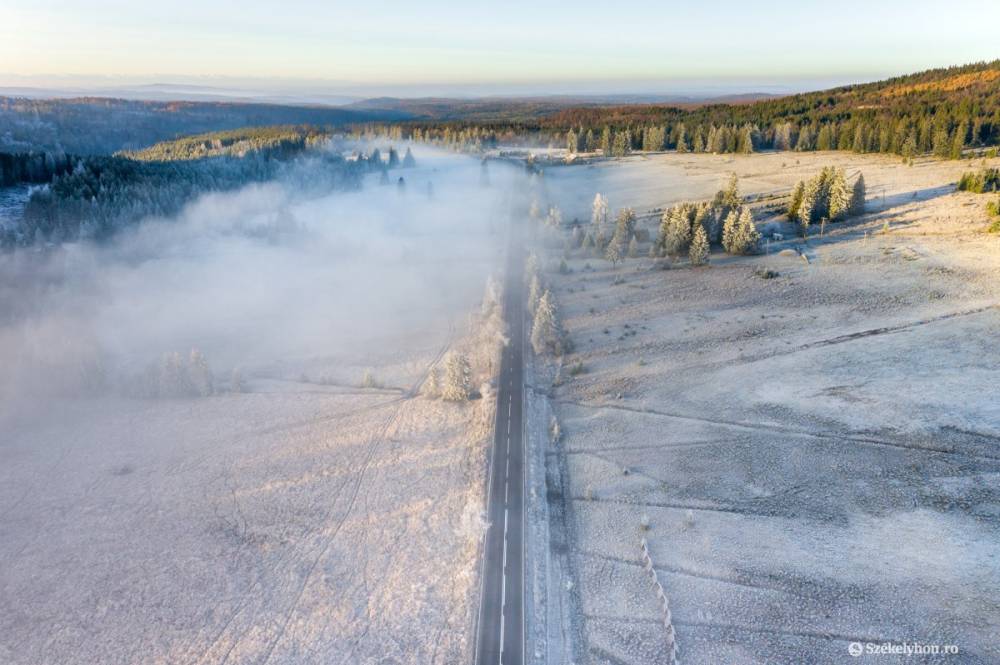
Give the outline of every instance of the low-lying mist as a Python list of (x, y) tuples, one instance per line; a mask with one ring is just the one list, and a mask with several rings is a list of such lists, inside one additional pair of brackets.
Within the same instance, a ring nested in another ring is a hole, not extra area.
[(368, 176), (361, 191), (320, 194), (280, 182), (249, 186), (239, 191), (207, 195), (189, 204), (175, 220), (151, 219), (103, 244), (77, 243), (49, 249), (20, 251), (0, 258), (0, 425), (14, 414), (29, 418), (45, 413), (49, 400), (111, 394), (140, 395), (141, 376), (173, 353), (185, 358), (197, 348), (217, 377), (229, 377), (235, 368), (248, 376), (286, 362), (306, 368), (317, 358), (336, 365), (363, 365), (371, 358), (392, 353), (400, 338), (444, 330), (480, 299), (487, 275), (501, 265), (508, 180), (515, 176), (500, 164), (491, 164), (491, 186), (482, 185), (479, 161), (416, 146), (417, 167), (391, 170), (388, 185), (378, 173)]

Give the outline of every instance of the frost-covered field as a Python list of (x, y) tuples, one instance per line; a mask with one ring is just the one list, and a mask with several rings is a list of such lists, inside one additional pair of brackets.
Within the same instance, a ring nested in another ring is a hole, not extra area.
[[(629, 259), (616, 271), (603, 259), (573, 256), (568, 276), (550, 272), (565, 328), (574, 344), (549, 398), (564, 437), (548, 454), (550, 513), (564, 518), (552, 526), (553, 558), (569, 561), (566, 629), (580, 663), (667, 663), (662, 608), (641, 559), (640, 538), (646, 537), (656, 574), (667, 595), (683, 663), (843, 663), (851, 642), (957, 644), (959, 656), (871, 657), (871, 662), (997, 662), (1000, 653), (1000, 410), (995, 387), (1000, 384), (1000, 240), (983, 233), (985, 196), (951, 193), (958, 173), (980, 165), (922, 162), (911, 168), (892, 160), (851, 156), (778, 154), (747, 157), (667, 156), (655, 157), (646, 172), (642, 158), (549, 174), (549, 189), (558, 198), (557, 181), (572, 183), (587, 206), (595, 191), (608, 193), (612, 206), (658, 207), (676, 200), (708, 198), (732, 169), (741, 174), (744, 194), (775, 193), (832, 162), (865, 172), (873, 211), (859, 221), (828, 227), (826, 237), (774, 245), (769, 256), (734, 258), (714, 253), (709, 268), (657, 270), (650, 259)], [(770, 280), (754, 275), (758, 265), (779, 273)]]
[[(101, 248), (76, 246), (4, 257), (0, 331), (0, 662), (13, 665), (287, 663), (443, 664), (469, 661), (477, 593), (486, 455), (493, 405), (488, 397), (457, 404), (422, 397), (417, 389), (448, 350), (468, 355), (475, 389), (494, 369), (476, 318), (487, 276), (501, 265), (507, 178), (496, 166), (491, 189), (479, 188), (479, 162), (417, 149), (418, 168), (403, 171), (408, 187), (378, 187), (376, 175), (364, 192), (306, 197), (273, 184), (203, 198), (176, 220), (150, 222)], [(173, 351), (183, 360), (192, 345), (199, 348), (215, 373), (215, 393), (201, 398), (164, 395)], [(160, 395), (139, 395), (158, 380)]]

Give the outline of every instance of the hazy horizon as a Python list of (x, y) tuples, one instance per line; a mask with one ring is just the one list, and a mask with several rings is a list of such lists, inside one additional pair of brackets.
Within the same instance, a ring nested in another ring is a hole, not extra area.
[(960, 0), (943, 7), (931, 1), (868, 3), (844, 0), (836, 13), (781, 1), (764, 15), (733, 0), (683, 10), (644, 1), (622, 13), (590, 1), (578, 3), (570, 14), (557, 6), (516, 2), (501, 12), (481, 3), (464, 7), (461, 16), (439, 0), (407, 8), (381, 2), (349, 8), (303, 0), (290, 0), (279, 14), (265, 3), (244, 3), (236, 12), (225, 3), (179, 0), (166, 8), (100, 0), (83, 7), (60, 0), (41, 0), (30, 5), (18, 2), (0, 9), (0, 87), (64, 93), (152, 86), (217, 88), (210, 95), (336, 103), (379, 96), (420, 97), (643, 95), (715, 96), (758, 92), (786, 94), (873, 80), (933, 68), (998, 58), (991, 32), (1000, 16), (1000, 7)]

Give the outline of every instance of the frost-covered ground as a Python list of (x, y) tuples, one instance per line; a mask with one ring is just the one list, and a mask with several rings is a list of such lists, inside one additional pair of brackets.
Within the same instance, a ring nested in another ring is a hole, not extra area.
[[(1000, 380), (1000, 239), (983, 233), (985, 196), (951, 193), (958, 173), (980, 165), (926, 162), (910, 167), (876, 157), (783, 154), (746, 157), (666, 156), (549, 172), (549, 191), (560, 197), (559, 181), (571, 183), (587, 208), (595, 190), (608, 193), (613, 206), (657, 207), (681, 199), (707, 198), (734, 169), (746, 194), (776, 193), (832, 161), (865, 172), (874, 211), (859, 221), (828, 228), (826, 238), (774, 246), (769, 256), (734, 258), (714, 254), (709, 268), (656, 270), (651, 259), (629, 259), (615, 272), (604, 260), (574, 255), (569, 276), (550, 272), (565, 328), (574, 344), (549, 398), (562, 426), (563, 441), (549, 449), (548, 505), (564, 520), (551, 525), (554, 566), (566, 556), (573, 609), (563, 622), (579, 663), (667, 663), (661, 607), (641, 560), (640, 537), (646, 537), (656, 573), (667, 595), (683, 663), (843, 663), (851, 642), (957, 644), (959, 656), (864, 657), (871, 662), (997, 662), (1000, 650), (1000, 405), (995, 396)], [(772, 280), (754, 275), (758, 265), (778, 272)]]
[[(13, 665), (286, 663), (413, 664), (468, 662), (477, 602), (485, 465), (493, 405), (488, 397), (457, 405), (420, 396), (416, 389), (447, 350), (469, 355), (474, 388), (493, 370), (476, 318), (487, 275), (501, 266), (507, 185), (500, 166), (492, 170), (493, 189), (479, 188), (479, 162), (416, 148), (418, 168), (404, 171), (408, 188), (378, 187), (375, 175), (365, 191), (308, 198), (273, 183), (194, 202), (177, 220), (150, 222), (99, 249), (81, 245), (2, 257), (0, 300), (0, 662)], [(198, 345), (216, 373), (216, 394), (205, 397), (143, 397), (134, 393), (134, 374), (171, 352), (186, 353)], [(242, 374), (243, 392), (234, 391), (233, 368)]]

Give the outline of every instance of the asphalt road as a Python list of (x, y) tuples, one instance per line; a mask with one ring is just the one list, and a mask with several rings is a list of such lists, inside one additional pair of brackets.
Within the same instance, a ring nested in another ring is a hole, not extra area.
[(523, 289), (523, 243), (520, 224), (512, 220), (504, 290), (504, 316), (509, 328), (510, 342), (503, 352), (498, 382), (494, 445), (491, 458), (487, 517), (489, 524), (485, 539), (483, 569), (483, 584), (477, 631), (476, 665), (522, 665), (524, 661), (524, 576), (523, 501), (524, 497), (523, 390), (524, 317)]

